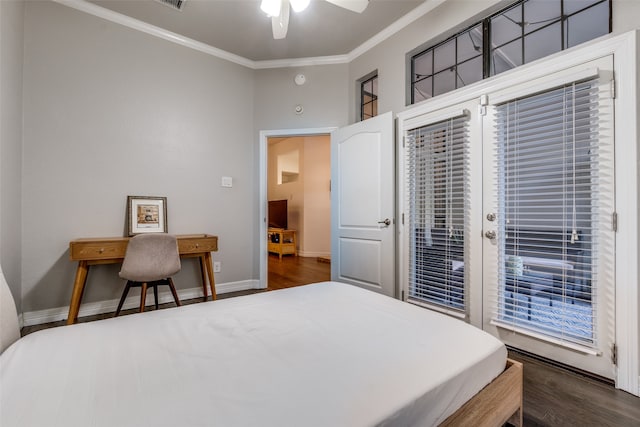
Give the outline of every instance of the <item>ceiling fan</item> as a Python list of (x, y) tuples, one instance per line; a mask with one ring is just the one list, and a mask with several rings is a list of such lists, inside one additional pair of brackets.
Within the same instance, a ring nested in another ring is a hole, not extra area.
[[(287, 33), (290, 13), (290, 8), (297, 12), (304, 10), (309, 4), (311, 0), (262, 0), (261, 5), (261, 10), (265, 12), (272, 20), (272, 29), (274, 39), (284, 39)], [(325, 0), (325, 1), (354, 12), (361, 13), (365, 10), (370, 0)]]

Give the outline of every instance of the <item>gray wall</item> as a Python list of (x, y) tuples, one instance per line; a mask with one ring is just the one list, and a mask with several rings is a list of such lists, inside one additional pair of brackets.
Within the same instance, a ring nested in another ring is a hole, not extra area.
[[(260, 130), (313, 128), (331, 126), (341, 126), (347, 124), (347, 110), (348, 64), (343, 64), (289, 68), (257, 70), (255, 78), (255, 129)], [(295, 85), (294, 78), (299, 72), (306, 76), (306, 83), (301, 86)], [(304, 113), (298, 116), (294, 111), (294, 107), (298, 104), (304, 105)]]
[[(168, 232), (178, 234), (206, 232), (219, 235), (219, 252), (213, 258), (222, 262), (222, 272), (216, 275), (218, 284), (251, 279), (255, 242), (252, 229), (255, 180), (253, 162), (255, 134), (252, 124), (254, 77), (251, 70), (51, 2), (27, 2), (25, 19), (24, 86), (23, 234), (23, 311), (68, 306), (76, 264), (69, 261), (68, 241), (80, 237), (124, 235), (126, 195), (155, 195), (168, 197)], [(93, 268), (83, 303), (118, 298), (124, 285), (117, 277), (118, 265)], [(177, 288), (199, 287), (199, 269), (194, 260), (185, 260), (182, 272), (175, 277)], [(220, 188), (220, 176), (234, 177), (233, 188)]]
[(24, 4), (22, 0), (14, 1), (2, 0), (0, 4), (0, 198), (0, 260), (3, 272), (12, 292), (19, 314), (22, 308), (21, 241), (21, 208), (22, 164), (21, 160), (22, 134), (23, 47), (24, 31), (23, 26)]

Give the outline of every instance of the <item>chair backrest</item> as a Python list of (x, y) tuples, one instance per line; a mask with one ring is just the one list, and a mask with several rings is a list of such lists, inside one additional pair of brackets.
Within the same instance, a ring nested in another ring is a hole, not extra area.
[(120, 273), (120, 278), (138, 282), (148, 282), (165, 279), (180, 271), (181, 267), (177, 241), (175, 236), (163, 233), (153, 233), (136, 235), (129, 240), (125, 256)]
[(12, 344), (20, 338), (20, 331), (17, 312), (13, 296), (0, 267), (0, 354)]

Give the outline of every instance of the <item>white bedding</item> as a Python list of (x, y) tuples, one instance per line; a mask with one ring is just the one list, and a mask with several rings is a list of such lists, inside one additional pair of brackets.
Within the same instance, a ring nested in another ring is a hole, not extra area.
[(324, 427), (388, 425), (393, 426), (436, 426), (505, 369), (506, 349), (497, 339), (461, 321), (352, 286), (328, 281), (296, 288), (210, 302), (40, 331), (19, 340), (0, 356), (0, 423), (1, 427), (54, 426), (175, 426), (320, 426)]

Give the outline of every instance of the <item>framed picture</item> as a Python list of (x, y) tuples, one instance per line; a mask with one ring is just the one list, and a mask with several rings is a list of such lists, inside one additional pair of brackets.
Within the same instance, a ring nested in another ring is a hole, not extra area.
[(128, 230), (129, 236), (144, 233), (168, 233), (167, 216), (167, 197), (137, 196), (127, 196), (127, 214)]

